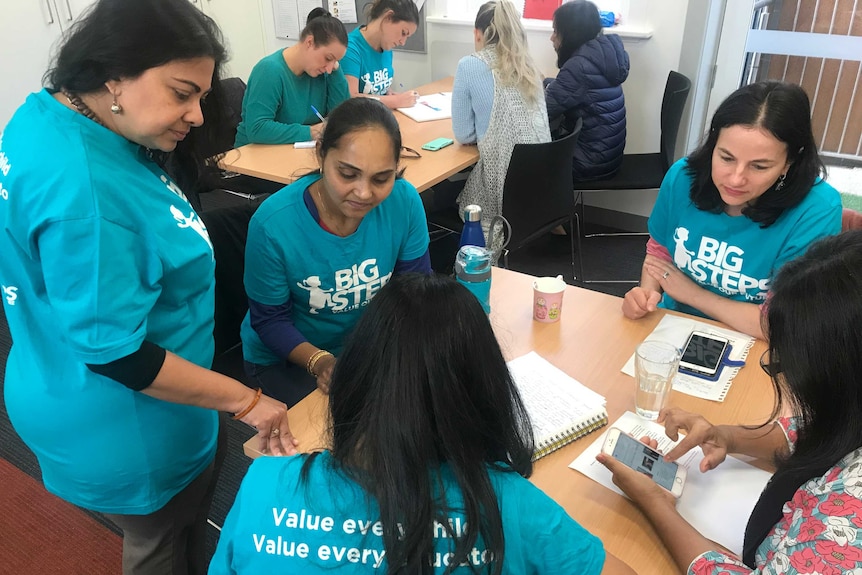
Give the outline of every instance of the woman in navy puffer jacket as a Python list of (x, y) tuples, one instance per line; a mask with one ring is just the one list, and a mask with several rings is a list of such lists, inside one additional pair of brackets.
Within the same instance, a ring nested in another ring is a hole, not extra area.
[(550, 120), (565, 115), (563, 126), (574, 126), (578, 118), (582, 118), (583, 125), (574, 154), (573, 175), (576, 180), (602, 179), (612, 176), (621, 164), (626, 138), (626, 117), (625, 100), (621, 86), (629, 73), (629, 58), (618, 35), (614, 34), (603, 35), (598, 11), (594, 3), (584, 0), (575, 0), (564, 4), (554, 12), (551, 40), (558, 55), (557, 65), (560, 69), (557, 79), (545, 79), (547, 109)]

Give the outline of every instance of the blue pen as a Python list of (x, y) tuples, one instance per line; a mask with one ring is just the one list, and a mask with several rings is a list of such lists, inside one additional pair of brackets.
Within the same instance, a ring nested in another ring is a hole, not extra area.
[(314, 105), (310, 106), (315, 115), (322, 121), (320, 122), (325, 122), (326, 120)]

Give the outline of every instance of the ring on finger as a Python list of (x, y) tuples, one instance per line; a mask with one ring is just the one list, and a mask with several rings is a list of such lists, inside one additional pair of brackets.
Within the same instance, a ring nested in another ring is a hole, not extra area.
[(667, 279), (669, 277), (670, 273), (671, 272), (665, 271), (662, 276), (662, 279)]
[(278, 428), (273, 428), (271, 431), (271, 436), (273, 436), (274, 437), (279, 435), (280, 431)]

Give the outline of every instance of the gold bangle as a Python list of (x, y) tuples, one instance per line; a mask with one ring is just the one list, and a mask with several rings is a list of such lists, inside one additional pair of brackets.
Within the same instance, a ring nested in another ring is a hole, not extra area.
[(325, 353), (325, 350), (318, 350), (309, 356), (306, 362), (306, 369), (309, 374), (314, 375), (311, 370), (312, 365), (319, 357)]
[(259, 401), (262, 394), (262, 388), (258, 388), (254, 398), (246, 408), (232, 416), (232, 420), (238, 420), (242, 418), (248, 414), (256, 405)]
[(315, 367), (319, 360), (326, 356), (332, 356), (334, 355), (325, 350), (320, 350), (312, 355), (308, 362), (307, 369), (308, 373), (314, 377), (317, 377), (318, 375), (315, 370)]

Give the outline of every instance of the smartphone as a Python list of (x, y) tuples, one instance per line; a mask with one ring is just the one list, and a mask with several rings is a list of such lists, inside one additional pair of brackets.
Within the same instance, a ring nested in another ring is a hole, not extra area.
[(428, 142), (422, 146), (423, 150), (433, 151), (437, 151), (441, 149), (454, 143), (453, 139), (441, 137)]
[(689, 337), (679, 364), (680, 370), (711, 377), (715, 375), (720, 366), (722, 359), (729, 344), (728, 338), (697, 331), (693, 331)]
[(675, 463), (665, 461), (661, 454), (625, 433), (617, 428), (609, 428), (602, 451), (635, 470), (646, 475), (677, 498), (681, 496), (686, 476), (686, 469)]

